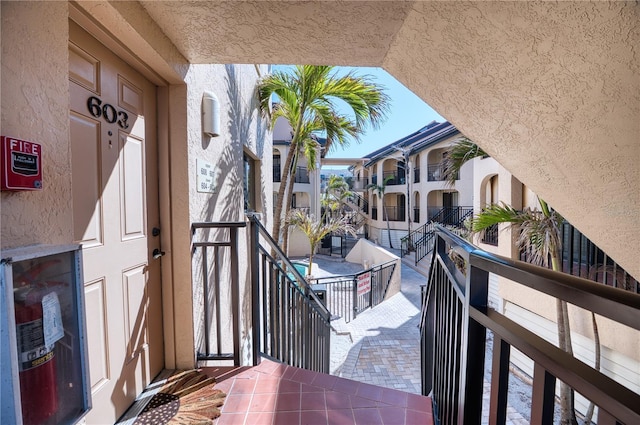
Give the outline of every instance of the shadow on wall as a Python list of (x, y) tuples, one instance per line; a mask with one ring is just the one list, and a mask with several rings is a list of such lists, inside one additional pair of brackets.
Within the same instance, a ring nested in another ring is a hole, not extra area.
[[(226, 94), (228, 101), (228, 112), (223, 126), (229, 136), (214, 167), (217, 171), (214, 186), (220, 189), (215, 193), (211, 194), (201, 214), (204, 221), (228, 222), (244, 221), (244, 209), (243, 146), (255, 146), (255, 152), (260, 159), (264, 151), (264, 139), (267, 134), (266, 124), (258, 117), (258, 102), (253, 89), (250, 99), (243, 98), (244, 89), (235, 65), (225, 65), (226, 75)], [(219, 274), (219, 282), (230, 282), (230, 255), (229, 248), (219, 250), (218, 263), (208, 259), (210, 265), (218, 264), (209, 268), (208, 282), (216, 282), (215, 274)], [(221, 324), (224, 339), (232, 343), (230, 300), (231, 287), (223, 284), (219, 290), (222, 298), (221, 317), (225, 318)], [(194, 296), (197, 301), (195, 308), (202, 310), (203, 306), (202, 275), (202, 258), (194, 257)], [(249, 281), (249, 269), (246, 267), (244, 279), (240, 277), (243, 304), (240, 315), (246, 317), (250, 312), (250, 286), (241, 284)], [(196, 348), (204, 352), (204, 319), (202, 314), (196, 314)], [(208, 241), (226, 241), (229, 237), (229, 231), (224, 229), (203, 231), (202, 238)], [(250, 321), (242, 320), (242, 340), (248, 341), (250, 333)], [(264, 191), (264, 184), (260, 184), (261, 192), (261, 204), (266, 205), (266, 195)], [(212, 306), (215, 291), (209, 290), (208, 305)], [(244, 244), (242, 236), (244, 232), (240, 230), (240, 250)], [(215, 335), (211, 335), (211, 340), (215, 340)], [(203, 140), (203, 147), (208, 142)], [(215, 332), (215, 326), (210, 327)]]

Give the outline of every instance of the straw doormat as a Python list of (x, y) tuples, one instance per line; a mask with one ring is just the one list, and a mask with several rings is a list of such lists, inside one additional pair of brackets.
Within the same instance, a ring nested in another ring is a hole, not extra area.
[(190, 370), (186, 371), (177, 371), (168, 378), (158, 393), (156, 393), (135, 420), (134, 425), (210, 425), (220, 414), (219, 408), (224, 402), (226, 394), (219, 390), (213, 388), (216, 381), (197, 370)]

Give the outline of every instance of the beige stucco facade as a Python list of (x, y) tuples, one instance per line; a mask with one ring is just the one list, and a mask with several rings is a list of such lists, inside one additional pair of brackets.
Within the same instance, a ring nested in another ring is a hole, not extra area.
[[(40, 243), (59, 244), (73, 241), (72, 180), (70, 153), (68, 50), (70, 17), (157, 87), (160, 224), (162, 229), (162, 272), (165, 367), (193, 367), (195, 358), (194, 299), (190, 223), (203, 220), (242, 220), (244, 210), (237, 184), (243, 152), (260, 162), (258, 180), (261, 185), (257, 205), (267, 226), (272, 225), (271, 147), (268, 134), (249, 97), (258, 75), (267, 68), (250, 65), (223, 66), (207, 64), (301, 63), (382, 66), (501, 163), (510, 173), (546, 200), (635, 277), (640, 277), (640, 234), (637, 223), (640, 212), (640, 89), (640, 68), (636, 51), (640, 41), (640, 8), (636, 2), (477, 2), (294, 1), (248, 2), (209, 1), (57, 2), (2, 2), (1, 133), (43, 143), (44, 191), (1, 193), (1, 248), (7, 248)], [(200, 129), (202, 93), (210, 89), (221, 101), (223, 135), (210, 141)], [(219, 191), (209, 196), (194, 189), (194, 163), (200, 158), (221, 168), (216, 177)], [(246, 265), (241, 264), (241, 279), (247, 275)]]
[[(185, 57), (193, 62), (331, 63), (341, 65), (382, 66), (552, 205), (635, 276), (640, 276), (640, 264), (636, 254), (640, 249), (640, 233), (636, 224), (640, 203), (640, 175), (636, 164), (640, 155), (640, 120), (639, 64), (634, 50), (640, 40), (637, 2), (382, 2), (370, 1), (269, 3), (265, 2), (142, 2), (144, 9)], [(622, 249), (619, 240), (628, 241)]]
[[(193, 307), (191, 247), (191, 223), (205, 221), (244, 221), (242, 180), (243, 152), (254, 159), (258, 170), (255, 181), (257, 204), (255, 209), (262, 213), (263, 225), (272, 226), (271, 136), (256, 109), (255, 85), (259, 75), (267, 72), (267, 66), (241, 65), (190, 65), (171, 43), (143, 18), (136, 26), (154, 45), (153, 50), (124, 21), (112, 5), (88, 3), (83, 6), (71, 6), (65, 2), (2, 2), (2, 134), (38, 142), (43, 146), (44, 191), (2, 192), (2, 249), (33, 244), (60, 244), (73, 242), (72, 180), (69, 138), (69, 99), (68, 48), (70, 16), (157, 86), (158, 139), (161, 237), (164, 256), (162, 261), (163, 309), (165, 340), (166, 367), (193, 367), (195, 359), (194, 345), (196, 338), (192, 319), (202, 314)], [(202, 134), (202, 96), (205, 91), (214, 91), (220, 102), (222, 134), (214, 139)], [(199, 193), (196, 188), (196, 160), (202, 160), (214, 165), (216, 193)], [(143, 12), (137, 4), (121, 5), (131, 20)], [(248, 273), (245, 255), (239, 266), (243, 277)], [(107, 35), (101, 25), (108, 25), (112, 33)], [(246, 244), (243, 240), (240, 248), (246, 253)], [(46, 31), (39, 22), (48, 22)]]

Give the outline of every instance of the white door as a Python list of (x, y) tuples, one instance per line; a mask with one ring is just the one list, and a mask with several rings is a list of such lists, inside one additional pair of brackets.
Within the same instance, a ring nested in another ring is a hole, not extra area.
[(74, 239), (83, 244), (83, 255), (89, 362), (93, 407), (87, 418), (88, 423), (112, 423), (124, 412), (134, 399), (164, 366), (160, 276), (160, 259), (153, 259), (153, 250), (160, 247), (160, 239), (152, 229), (159, 226), (158, 207), (155, 87), (78, 26), (71, 22), (69, 56), (70, 94), (70, 129), (72, 162)]

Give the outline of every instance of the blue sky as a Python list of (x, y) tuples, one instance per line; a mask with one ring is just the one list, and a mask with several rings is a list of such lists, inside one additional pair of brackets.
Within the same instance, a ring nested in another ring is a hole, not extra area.
[[(386, 92), (391, 100), (387, 120), (376, 130), (369, 128), (361, 137), (361, 142), (358, 144), (353, 140), (348, 147), (342, 150), (338, 147), (327, 156), (331, 158), (358, 158), (363, 156), (395, 141), (421, 128), (433, 120), (441, 122), (446, 121), (427, 104), (388, 73), (380, 68), (366, 68), (338, 67), (340, 73), (353, 70), (360, 75), (371, 75), (375, 82), (385, 87)], [(286, 66), (273, 66), (278, 70), (286, 68)]]

